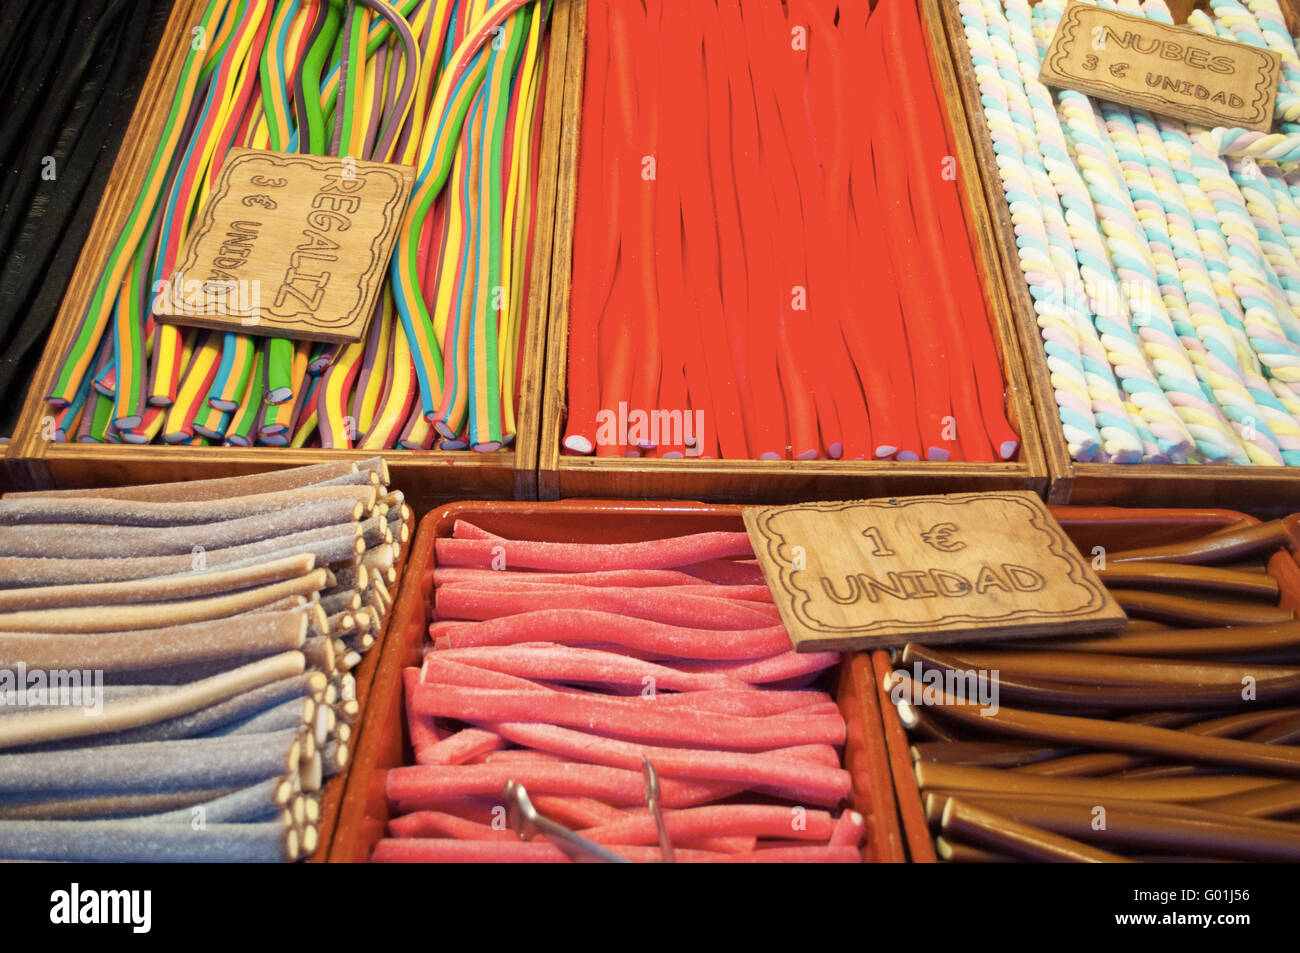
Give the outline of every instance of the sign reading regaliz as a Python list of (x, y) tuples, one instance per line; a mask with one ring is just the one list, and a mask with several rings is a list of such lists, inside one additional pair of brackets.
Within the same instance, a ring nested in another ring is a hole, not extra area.
[(1142, 18), (1109, 11), (1074, 0), (1067, 7), (1043, 63), (1039, 80), (1048, 85), (1076, 90), (1100, 98), (1211, 127), (1226, 126), (1266, 132), (1271, 129), (1281, 67), (1280, 57), (1274, 52)]

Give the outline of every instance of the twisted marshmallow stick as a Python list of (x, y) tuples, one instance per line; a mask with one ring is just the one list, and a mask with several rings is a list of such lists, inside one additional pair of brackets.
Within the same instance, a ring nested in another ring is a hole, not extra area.
[[(1074, 316), (1067, 311), (1066, 290), (1059, 275), (1063, 274), (1059, 231), (1064, 229), (1063, 219), (1050, 237), (1045, 219), (1049, 206), (1060, 210), (1046, 173), (1030, 136), (1033, 124), (1018, 84), (1011, 79), (1017, 76), (1014, 61), (1009, 67), (994, 49), (989, 25), (975, 1), (959, 4), (1002, 182), (1015, 228), (1019, 262), (1033, 297), (1068, 451), (1074, 460), (1090, 460), (1104, 440), (1094, 421), (1092, 391), (1085, 370)], [(1116, 407), (1121, 404), (1113, 377), (1109, 378)], [(1066, 238), (1066, 249), (1071, 267), (1075, 258)], [(1134, 431), (1132, 448), (1140, 454), (1140, 444)], [(1032, 172), (1025, 165), (1034, 164)]]
[[(1104, 249), (1098, 270), (1103, 267), (1115, 319), (1097, 314), (1099, 330), (1104, 320), (1112, 336), (1127, 343), (1124, 363), (1117, 368), (1126, 389), (1141, 412), (1159, 446), (1159, 454), (1147, 455), (1152, 462), (1161, 462), (1163, 457), (1180, 463), (1195, 443), (1184, 416), (1190, 416), (1186, 408), (1172, 405), (1167, 390), (1185, 393), (1186, 386), (1197, 387), (1193, 373), (1186, 377), (1166, 338), (1173, 340), (1172, 325), (1153, 300), (1156, 284), (1136, 253), (1144, 244), (1132, 213), (1128, 193), (1108, 151), (1106, 134), (1102, 130), (1090, 99), (1076, 92), (1061, 89), (1058, 93), (1058, 112), (1075, 147), (1075, 161), (1091, 195), (1099, 239), (1104, 235)], [(1039, 56), (1043, 56), (1062, 12), (1060, 3), (1040, 3), (1034, 12), (1042, 11), (1038, 36)], [(1129, 289), (1127, 300), (1121, 295), (1116, 276), (1125, 281)], [(1134, 334), (1133, 324), (1143, 329), (1143, 333)]]
[[(1261, 23), (1252, 12), (1235, 0), (1210, 0), (1211, 9), (1220, 22), (1230, 32), (1232, 40), (1261, 49), (1270, 49), (1270, 45), (1263, 31)], [(1283, 71), (1275, 106), (1275, 115), (1285, 122), (1293, 122), (1300, 117), (1300, 99), (1293, 95), (1286, 83), (1286, 61), (1283, 57)], [(1294, 133), (1294, 128), (1286, 130)]]
[(1247, 0), (1247, 6), (1258, 22), (1261, 34), (1267, 46), (1282, 57), (1282, 68), (1281, 85), (1286, 89), (1288, 97), (1285, 102), (1279, 93), (1276, 112), (1285, 123), (1294, 124), (1300, 119), (1300, 60), (1294, 40), (1287, 31), (1284, 18), (1276, 0)]

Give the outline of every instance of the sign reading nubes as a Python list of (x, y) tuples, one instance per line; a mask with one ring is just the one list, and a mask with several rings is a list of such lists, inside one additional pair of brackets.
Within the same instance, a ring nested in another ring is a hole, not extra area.
[(1211, 127), (1226, 126), (1266, 132), (1271, 129), (1281, 67), (1280, 57), (1273, 52), (1170, 25), (1102, 9), (1076, 0), (1068, 5), (1045, 58), (1039, 79), (1045, 84), (1076, 90), (1093, 96)]

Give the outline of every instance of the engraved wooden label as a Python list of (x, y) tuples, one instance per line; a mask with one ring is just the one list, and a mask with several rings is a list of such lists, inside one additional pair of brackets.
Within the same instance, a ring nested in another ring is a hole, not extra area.
[(1109, 631), (1123, 627), (1126, 616), (1036, 495), (1026, 490), (747, 508), (743, 517), (770, 589), (796, 649), (800, 652), (897, 646), (909, 642), (943, 644), (999, 638)]
[(1281, 58), (1274, 52), (1145, 19), (1102, 9), (1076, 0), (1068, 5), (1045, 58), (1039, 79), (1046, 84), (1072, 89), (1105, 99), (1211, 127), (1226, 126), (1267, 132), (1271, 130), (1280, 73)]
[(163, 322), (255, 334), (334, 342), (354, 342), (362, 338), (387, 272), (397, 232), (415, 179), (412, 167), (344, 158), (290, 154), (240, 148), (230, 150), (215, 187), (189, 237), (168, 287), (155, 296), (155, 311)]

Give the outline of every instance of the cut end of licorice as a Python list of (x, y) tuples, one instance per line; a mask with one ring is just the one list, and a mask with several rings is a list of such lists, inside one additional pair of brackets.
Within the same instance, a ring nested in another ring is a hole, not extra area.
[[(440, 449), (447, 450), (462, 450), (468, 448), (468, 442), (463, 440), (455, 439), (444, 439), (440, 445)], [(422, 446), (413, 442), (405, 442), (404, 445), (407, 449), (418, 450), (423, 448)]]
[(210, 399), (209, 404), (215, 409), (227, 413), (231, 413), (238, 409), (239, 403), (226, 400)]
[(46, 401), (53, 409), (60, 410), (66, 409), (70, 403), (68, 400), (52, 396), (47, 396)]
[(1015, 455), (1019, 446), (1018, 441), (1012, 440), (1007, 440), (1002, 443), (999, 448), (999, 454), (1001, 459), (1006, 460), (1012, 459)]
[(564, 438), (564, 444), (565, 448), (577, 453), (584, 454), (591, 454), (594, 450), (594, 445), (593, 441), (584, 436), (577, 434), (569, 435)]
[(476, 452), (494, 452), (502, 447), (502, 443), (499, 441), (491, 441), (483, 443), (475, 444), (473, 448)]
[(783, 459), (782, 455), (772, 451), (766, 451), (759, 455), (759, 460), (779, 460)]
[(886, 458), (891, 457), (898, 452), (898, 447), (891, 445), (878, 445), (875, 449), (875, 456), (878, 458)]
[(669, 459), (682, 459), (686, 456), (683, 451), (671, 450), (673, 451), (668, 451), (662, 454), (662, 458)]
[(151, 407), (166, 408), (170, 408), (174, 403), (173, 399), (165, 395), (151, 395), (148, 399), (148, 403)]
[(293, 398), (293, 392), (291, 388), (286, 387), (273, 389), (267, 392), (265, 399), (268, 404), (273, 405), (278, 405), (286, 403)]
[(132, 444), (142, 445), (149, 442), (149, 436), (146, 434), (141, 434), (127, 431), (120, 434), (123, 441)]
[(142, 423), (142, 417), (137, 415), (114, 419), (114, 426), (121, 431), (130, 430), (138, 426)]
[(808, 449), (796, 454), (794, 458), (797, 460), (808, 460), (817, 459), (819, 455), (819, 451), (816, 449)]
[(833, 459), (840, 459), (843, 454), (843, 445), (839, 442), (833, 442), (828, 448), (828, 455)]
[(947, 461), (950, 457), (950, 451), (944, 448), (931, 446), (927, 450), (926, 459), (930, 461), (939, 462)]
[(445, 421), (438, 420), (432, 422), (433, 427), (445, 440), (455, 440), (457, 433), (449, 427)]
[(918, 453), (907, 450), (897, 451), (896, 459), (900, 461), (913, 462), (921, 460)]

